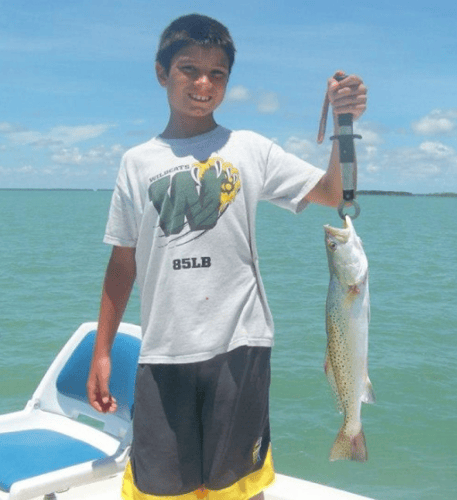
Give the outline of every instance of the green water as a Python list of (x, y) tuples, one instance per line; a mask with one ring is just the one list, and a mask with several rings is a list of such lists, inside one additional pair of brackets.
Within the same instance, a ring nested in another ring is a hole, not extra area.
[[(257, 234), (262, 272), (276, 326), (271, 395), (271, 412), (274, 459), (278, 472), (326, 484), (381, 500), (455, 500), (457, 484), (457, 395), (454, 387), (457, 381), (457, 278), (456, 198), (441, 198), (360, 196), (362, 212), (354, 224), (363, 241), (370, 265), (371, 314), (370, 337), (370, 373), (377, 399), (376, 405), (364, 405), (362, 413), (369, 454), (368, 463), (328, 462), (328, 453), (342, 421), (335, 408), (322, 368), (325, 346), (324, 313), (328, 274), (323, 238), (322, 224), (342, 225), (335, 210), (314, 206), (297, 216), (264, 203), (259, 208)], [(81, 322), (97, 319), (102, 280), (110, 249), (101, 243), (110, 199), (110, 192), (72, 191), (0, 191), (0, 414), (21, 409), (59, 349)], [(138, 323), (138, 295), (135, 290), (124, 320)]]

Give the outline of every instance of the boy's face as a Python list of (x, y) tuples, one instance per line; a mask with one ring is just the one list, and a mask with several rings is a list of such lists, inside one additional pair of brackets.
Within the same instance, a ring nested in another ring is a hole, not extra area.
[(224, 97), (229, 75), (229, 62), (225, 51), (219, 47), (200, 47), (193, 44), (182, 49), (173, 57), (168, 74), (160, 64), (156, 65), (157, 74), (160, 84), (167, 89), (168, 97), (172, 118), (188, 118), (202, 120), (210, 118), (215, 109), (220, 105)]

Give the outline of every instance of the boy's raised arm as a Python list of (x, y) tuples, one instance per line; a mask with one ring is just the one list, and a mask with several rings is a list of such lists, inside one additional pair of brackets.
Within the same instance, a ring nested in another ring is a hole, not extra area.
[(116, 399), (109, 393), (109, 381), (111, 370), (111, 361), (110, 354), (112, 345), (132, 290), (136, 275), (135, 248), (119, 247), (114, 246), (107, 268), (104, 281), (100, 310), (98, 328), (90, 372), (87, 384), (87, 391), (90, 404), (99, 412), (114, 412), (118, 409)]
[[(332, 105), (335, 128), (334, 134), (338, 136), (337, 123), (337, 116), (343, 114), (348, 113), (352, 114), (354, 120), (358, 119), (364, 112), (366, 108), (367, 98), (367, 90), (361, 78), (355, 75), (351, 75), (339, 82), (333, 78), (328, 79), (328, 97)], [(339, 142), (335, 140), (333, 143), (332, 151), (327, 172), (310, 192), (306, 197), (306, 201), (330, 206), (337, 207), (342, 199), (342, 189), (341, 174), (339, 158)]]

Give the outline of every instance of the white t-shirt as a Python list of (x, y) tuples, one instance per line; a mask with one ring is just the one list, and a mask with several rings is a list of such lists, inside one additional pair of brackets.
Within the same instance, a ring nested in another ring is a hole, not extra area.
[(259, 271), (255, 237), (255, 219), (257, 203), (263, 199), (295, 212), (305, 209), (304, 198), (325, 172), (286, 152), (273, 142), (253, 132), (229, 130), (219, 126), (211, 132), (189, 139), (166, 140), (158, 137), (131, 149), (124, 155), (113, 196), (104, 242), (117, 246), (136, 247), (137, 282), (140, 291), (143, 340), (139, 363), (186, 363), (203, 361), (243, 345), (268, 347), (273, 345), (273, 323)]

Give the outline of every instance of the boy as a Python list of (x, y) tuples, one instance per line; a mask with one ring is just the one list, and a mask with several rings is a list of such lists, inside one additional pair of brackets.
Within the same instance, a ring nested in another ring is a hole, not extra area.
[[(189, 500), (198, 498), (246, 500), (263, 498), (263, 491), (274, 479), (270, 448), (268, 401), (273, 325), (259, 273), (254, 235), (256, 204), (262, 198), (298, 213), (310, 202), (338, 206), (342, 191), (336, 140), (327, 173), (283, 151), (279, 146), (251, 131), (230, 131), (216, 124), (213, 114), (223, 99), (236, 51), (227, 28), (206, 16), (192, 15), (176, 19), (163, 33), (158, 50), (156, 66), (158, 82), (166, 89), (171, 113), (163, 134), (128, 151), (124, 156), (113, 196), (104, 242), (114, 245), (104, 281), (97, 337), (88, 384), (88, 396), (93, 407), (102, 412), (116, 411), (116, 400), (109, 394), (110, 348), (136, 278), (139, 286), (141, 302), (142, 345), (136, 382), (131, 458), (124, 477), (123, 498), (138, 500), (172, 498)], [(329, 96), (335, 115), (350, 112), (357, 118), (365, 110), (366, 90), (359, 78), (351, 75), (340, 83), (329, 79)]]

